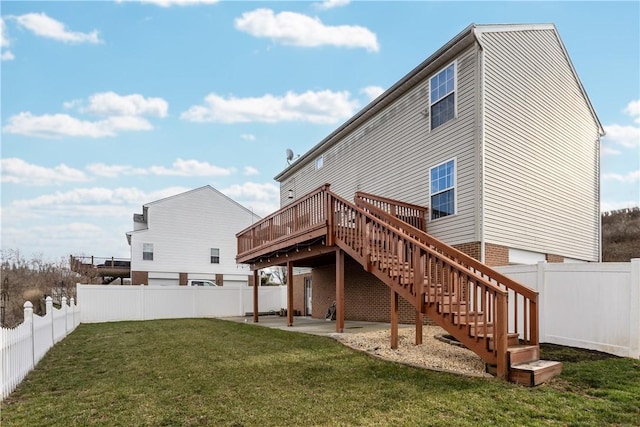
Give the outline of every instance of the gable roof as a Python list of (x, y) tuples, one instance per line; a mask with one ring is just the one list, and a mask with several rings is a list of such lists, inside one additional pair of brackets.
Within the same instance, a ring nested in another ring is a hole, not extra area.
[(353, 116), (273, 178), (278, 182), (282, 182), (326, 149), (337, 142), (361, 124), (407, 92), (416, 84), (434, 72), (470, 45), (477, 42), (481, 45), (479, 38), (483, 32), (498, 32), (544, 30), (553, 30), (570, 67), (572, 73), (599, 129), (600, 135), (605, 135), (601, 124), (578, 76), (554, 24), (494, 24), (478, 25), (472, 23), (374, 100)]
[(210, 191), (219, 196), (220, 196), (233, 204), (260, 219), (260, 216), (256, 214), (251, 210), (242, 205), (221, 192), (210, 185), (206, 185), (201, 187), (200, 187), (181, 193), (161, 199), (151, 202), (147, 203), (143, 205), (143, 209), (147, 208), (154, 205), (160, 204), (173, 199), (180, 198), (190, 195), (193, 193), (203, 191)]

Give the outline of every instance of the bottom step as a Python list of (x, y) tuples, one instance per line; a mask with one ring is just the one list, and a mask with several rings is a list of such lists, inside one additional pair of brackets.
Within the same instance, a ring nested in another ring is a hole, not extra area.
[(544, 360), (530, 362), (517, 364), (510, 367), (509, 372), (509, 381), (533, 387), (543, 383), (558, 375), (562, 372), (562, 363), (560, 362)]

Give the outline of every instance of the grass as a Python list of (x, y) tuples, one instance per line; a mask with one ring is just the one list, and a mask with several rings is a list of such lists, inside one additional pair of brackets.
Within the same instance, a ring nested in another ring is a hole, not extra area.
[(472, 378), (414, 368), (378, 360), (345, 347), (331, 339), (211, 319), (187, 319), (81, 325), (76, 331), (52, 349), (12, 395), (2, 405), (0, 424), (4, 426), (81, 426), (294, 426), (457, 425), (638, 425), (640, 421), (640, 361), (557, 346), (543, 346), (543, 357), (565, 361), (563, 375), (538, 388), (527, 388), (499, 380)]

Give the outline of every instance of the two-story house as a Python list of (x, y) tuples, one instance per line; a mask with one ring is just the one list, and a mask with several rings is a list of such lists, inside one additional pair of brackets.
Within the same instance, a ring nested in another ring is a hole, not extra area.
[(237, 251), (234, 231), (248, 226), (260, 218), (253, 213), (209, 185), (143, 205), (142, 213), (133, 215), (134, 230), (126, 234), (131, 250), (131, 278), (133, 284), (164, 285), (185, 285), (189, 279), (204, 279), (214, 281), (219, 285), (247, 285), (251, 273), (247, 267), (235, 262)]
[(390, 88), (275, 177), (281, 188), (281, 207), (325, 183), (330, 183), (333, 191), (349, 200), (360, 191), (429, 207), (428, 233), (490, 265), (547, 261), (600, 261), (600, 138), (604, 132), (554, 24), (470, 25)]

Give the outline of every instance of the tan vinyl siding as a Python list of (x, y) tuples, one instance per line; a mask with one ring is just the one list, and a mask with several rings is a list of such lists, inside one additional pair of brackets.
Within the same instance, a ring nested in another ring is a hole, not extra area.
[(295, 174), (281, 182), (281, 202), (283, 206), (289, 203), (288, 193), (291, 188), (297, 198), (325, 183), (330, 183), (333, 191), (351, 201), (356, 191), (363, 191), (425, 206), (429, 206), (429, 168), (453, 158), (457, 159), (457, 215), (429, 222), (428, 228), (433, 235), (452, 244), (478, 240), (476, 229), (476, 126), (476, 75), (477, 47), (473, 45), (456, 57), (457, 77), (457, 117), (430, 132), (428, 118), (422, 113), (429, 110), (429, 76), (421, 80), (394, 102), (324, 151), (324, 167), (319, 170), (314, 169), (316, 156), (311, 157)]
[(521, 249), (554, 254), (584, 260), (597, 261), (599, 256), (599, 162), (598, 127), (554, 30), (492, 32), (482, 33), (481, 40), (484, 50), (485, 188), (484, 229), (487, 242)]

